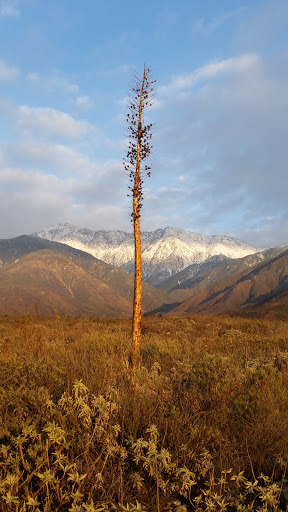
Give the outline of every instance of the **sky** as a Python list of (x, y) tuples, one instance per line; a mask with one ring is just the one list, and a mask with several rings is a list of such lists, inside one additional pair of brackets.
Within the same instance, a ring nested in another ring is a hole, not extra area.
[(102, 229), (131, 231), (131, 198), (127, 197), (129, 183), (122, 162), (127, 152), (126, 104), (135, 73), (141, 74), (146, 62), (156, 80), (154, 105), (145, 113), (145, 122), (153, 124), (153, 146), (150, 162), (152, 176), (145, 181), (141, 224), (144, 231), (170, 226), (211, 235), (223, 234), (239, 238), (259, 248), (288, 244), (288, 175), (287, 170), (288, 124), (288, 0), (148, 0), (137, 2), (130, 0), (0, 0), (0, 238), (9, 238), (38, 231), (49, 225), (66, 222), (97, 231)]

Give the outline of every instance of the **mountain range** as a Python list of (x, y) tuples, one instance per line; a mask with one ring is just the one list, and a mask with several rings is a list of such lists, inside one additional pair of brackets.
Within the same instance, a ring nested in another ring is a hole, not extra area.
[[(143, 232), (141, 236), (142, 248), (143, 280), (155, 286), (192, 264), (199, 264), (209, 261), (215, 257), (220, 255), (230, 258), (240, 258), (255, 253), (256, 249), (241, 241), (224, 235), (209, 236), (174, 228), (169, 227), (149, 232)], [(73, 226), (69, 224), (58, 224), (33, 234), (47, 240), (63, 243), (89, 253), (95, 257), (112, 265), (133, 272), (134, 266), (134, 234), (121, 231), (93, 231)]]
[[(66, 224), (59, 224), (30, 235), (23, 235), (9, 240), (0, 240), (0, 314), (36, 314), (50, 316), (56, 311), (63, 316), (131, 316), (134, 284), (133, 273), (133, 261), (134, 249), (133, 234), (119, 231), (93, 231)], [(278, 312), (288, 317), (288, 247), (280, 247), (263, 250), (258, 250), (236, 239), (225, 236), (208, 236), (173, 228), (167, 228), (142, 233), (144, 282), (143, 287), (143, 312), (183, 315), (215, 313), (225, 313), (257, 315), (272, 315)]]

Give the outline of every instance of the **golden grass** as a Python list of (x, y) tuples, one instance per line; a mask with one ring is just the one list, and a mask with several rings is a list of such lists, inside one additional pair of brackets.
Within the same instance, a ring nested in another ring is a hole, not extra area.
[[(131, 348), (131, 322), (127, 320), (60, 318), (56, 313), (54, 319), (0, 317), (0, 444), (2, 448), (0, 463), (2, 483), (10, 473), (16, 475), (17, 484), (0, 486), (3, 504), (2, 511), (55, 510), (79, 512), (96, 509), (101, 502), (110, 510), (124, 510), (128, 501), (137, 507), (136, 500), (147, 510), (174, 510), (173, 501), (178, 500), (192, 510), (237, 510), (255, 510), (286, 510), (286, 481), (283, 477), (288, 456), (288, 375), (288, 324), (284, 322), (214, 316), (184, 318), (147, 317), (143, 319), (141, 349), (142, 367), (132, 374), (129, 363)], [(55, 456), (58, 449), (77, 473), (90, 475), (77, 483), (59, 470)], [(52, 422), (65, 433), (59, 443), (49, 437)], [(75, 381), (83, 383), (83, 396), (81, 414), (75, 393)], [(52, 468), (53, 464), (58, 467), (50, 483), (39, 477)], [(103, 396), (110, 412), (105, 419), (99, 405)], [(243, 478), (238, 487), (231, 477), (243, 472)], [(269, 476), (267, 481), (254, 479), (262, 473)], [(103, 482), (91, 482), (100, 472)], [(28, 495), (40, 502), (28, 505)], [(100, 437), (95, 445), (92, 441), (96, 431)], [(15, 493), (15, 501), (7, 495), (9, 489)], [(71, 497), (77, 488), (82, 497)], [(6, 449), (14, 461), (8, 464)], [(37, 467), (37, 456), (45, 460)], [(34, 442), (30, 429), (36, 432)], [(249, 482), (255, 487), (248, 492)], [(87, 508), (92, 501), (96, 508)], [(99, 417), (104, 421), (100, 430)], [(267, 498), (269, 489), (271, 500)]]

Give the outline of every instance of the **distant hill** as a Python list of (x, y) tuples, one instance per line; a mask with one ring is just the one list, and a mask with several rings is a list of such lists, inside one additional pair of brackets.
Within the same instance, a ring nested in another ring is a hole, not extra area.
[(34, 314), (38, 311), (41, 316), (52, 315), (56, 309), (60, 315), (69, 316), (89, 316), (93, 315), (118, 316), (129, 316), (131, 312), (131, 302), (119, 291), (88, 273), (70, 259), (62, 255), (46, 249), (23, 257), (15, 263), (5, 267), (0, 274), (0, 314)]
[[(23, 235), (14, 239), (0, 241), (0, 256), (1, 260), (0, 275), (0, 314), (36, 314), (36, 308), (41, 316), (54, 314), (54, 308), (62, 315), (84, 316), (131, 316), (134, 287), (133, 276), (124, 270), (116, 268), (97, 259), (89, 254), (62, 244), (41, 239), (37, 237)], [(166, 302), (170, 302), (174, 299), (164, 292), (147, 284), (143, 285), (143, 312), (157, 307)]]
[(253, 306), (255, 314), (257, 306), (262, 308), (277, 297), (282, 296), (282, 300), (285, 302), (287, 296), (286, 292), (288, 288), (288, 249), (278, 255), (269, 259), (263, 263), (258, 264), (251, 269), (247, 269), (239, 273), (235, 273), (233, 268), (231, 276), (226, 273), (225, 278), (216, 280), (211, 285), (203, 286), (188, 299), (175, 308), (172, 309), (169, 314), (176, 315), (188, 314), (227, 313), (237, 311), (249, 311)]
[(288, 247), (277, 247), (262, 251), (240, 258), (233, 259), (222, 256), (216, 256), (203, 263), (191, 265), (168, 279), (158, 286), (163, 290), (169, 292), (173, 292), (177, 290), (185, 290), (192, 294), (199, 290), (207, 287), (218, 281), (240, 273), (250, 269), (259, 264), (263, 263), (276, 256), (284, 252)]

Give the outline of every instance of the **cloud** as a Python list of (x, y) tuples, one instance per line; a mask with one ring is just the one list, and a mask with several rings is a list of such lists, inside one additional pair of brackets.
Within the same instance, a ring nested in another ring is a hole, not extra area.
[[(70, 180), (69, 183), (69, 189), (85, 202), (85, 204), (93, 204), (97, 198), (97, 204), (102, 205), (108, 202), (121, 203), (127, 194), (127, 180), (125, 175), (122, 171), (121, 162), (117, 160), (109, 160), (102, 164), (94, 162), (90, 169), (83, 172), (81, 172), (81, 183), (79, 180), (79, 176)], [(117, 182), (117, 186), (112, 186), (110, 185)]]
[(128, 75), (129, 77), (134, 73), (136, 73), (136, 69), (135, 65), (129, 64), (122, 64), (112, 67), (108, 68), (104, 68), (100, 70), (101, 75), (111, 77), (111, 76), (115, 76)]
[(1, 146), (2, 161), (11, 167), (37, 168), (42, 169), (44, 173), (48, 171), (65, 175), (77, 174), (81, 175), (84, 180), (87, 175), (94, 174), (98, 174), (100, 166), (75, 149), (69, 146), (58, 144), (51, 144), (35, 142), (33, 143), (23, 143), (6, 143)]
[(96, 200), (94, 204), (88, 207), (83, 203), (79, 205), (75, 204), (70, 218), (72, 223), (94, 230), (125, 230), (130, 231), (132, 230), (132, 226), (127, 208), (123, 204), (115, 205), (107, 200), (105, 205), (98, 205)]
[(70, 80), (68, 76), (63, 72), (59, 70), (55, 70), (52, 74), (47, 76), (41, 75), (35, 72), (27, 73), (26, 79), (32, 86), (52, 91), (62, 90), (71, 94), (79, 94), (79, 87), (77, 84)]
[[(61, 181), (55, 175), (43, 174), (40, 170), (30, 169), (26, 169), (15, 167), (13, 168), (5, 167), (1, 169), (0, 178), (0, 183), (3, 188), (17, 183), (18, 189), (15, 193), (17, 194), (21, 191), (25, 190), (29, 190), (34, 191), (40, 187), (43, 189), (43, 193), (44, 195), (49, 183), (54, 187)], [(34, 200), (38, 201), (40, 197), (36, 196)]]
[(17, 0), (0, 0), (0, 17), (10, 17), (17, 16), (21, 13), (20, 12)]
[[(94, 229), (102, 229), (129, 228), (129, 213), (126, 184), (126, 177), (122, 169), (121, 161), (115, 160), (107, 160), (101, 163), (89, 158), (79, 150), (71, 147), (58, 144), (34, 143), (14, 143), (1, 143), (0, 150), (0, 213), (12, 209), (7, 228), (2, 225), (0, 237), (11, 236), (34, 231), (52, 223), (67, 221)], [(17, 223), (13, 205), (17, 205), (16, 209), (21, 216)]]
[[(2, 164), (0, 170), (0, 216), (7, 218), (7, 211), (9, 211), (8, 222), (2, 225), (0, 238), (15, 236), (25, 233), (31, 233), (44, 227), (49, 224), (68, 221), (81, 226), (93, 229), (129, 229), (129, 211), (125, 199), (125, 177), (119, 173), (119, 165), (115, 161), (108, 162), (103, 167), (93, 162), (89, 167), (78, 169), (79, 173), (74, 173), (69, 169), (71, 161), (66, 161), (66, 173), (57, 174), (57, 169), (49, 166), (44, 166), (44, 159), (41, 167), (32, 166), (33, 162), (30, 158), (30, 165), (26, 155), (22, 153), (22, 162), (26, 157), (27, 167), (16, 166), (15, 160), (13, 166), (6, 166)], [(118, 182), (118, 187), (111, 187), (111, 182)], [(4, 150), (4, 157), (7, 161), (7, 155)], [(56, 154), (55, 161), (60, 162)]]
[[(282, 42), (280, 52), (277, 37), (266, 53), (262, 50), (271, 38), (262, 34), (261, 19), (265, 20), (263, 32), (269, 33), (269, 11), (274, 34), (287, 22), (285, 2), (275, 1), (277, 6), (281, 4), (282, 22), (277, 14), (272, 12), (273, 2), (265, 2), (266, 10), (254, 9), (255, 16), (251, 17), (252, 7), (248, 7), (251, 25), (246, 40), (255, 36), (255, 43), (246, 45), (244, 36), (241, 44), (230, 42), (228, 58), (214, 58), (195, 68), (183, 53), (175, 69), (183, 70), (161, 83), (161, 73), (155, 103), (148, 115), (155, 127), (151, 162), (152, 177), (146, 182), (142, 221), (143, 230), (164, 227), (168, 224), (211, 234), (222, 233), (234, 235), (258, 246), (275, 245), (287, 241), (288, 212), (287, 201), (287, 138), (288, 88), (287, 53)], [(119, 81), (107, 80), (107, 91), (101, 96), (97, 93), (92, 114), (93, 99), (81, 91), (74, 76), (58, 71), (45, 75), (34, 73), (28, 75), (21, 93), (23, 98), (32, 91), (34, 104), (26, 98), (21, 107), (3, 99), (0, 106), (5, 116), (5, 137), (0, 147), (0, 172), (7, 185), (1, 184), (2, 202), (9, 208), (7, 197), (21, 208), (21, 222), (25, 218), (31, 227), (33, 217), (43, 225), (65, 220), (94, 229), (107, 228), (130, 229), (131, 198), (127, 198), (127, 181), (120, 161), (125, 154), (124, 140), (116, 139), (114, 129), (119, 135), (119, 124), (116, 111), (123, 111), (116, 102), (126, 89), (122, 85), (119, 67)], [(203, 21), (199, 29), (203, 35), (208, 35), (241, 16), (241, 30), (245, 34), (243, 12), (232, 11)], [(16, 78), (21, 73), (1, 60), (0, 67), (0, 79)], [(93, 127), (83, 119), (97, 112), (98, 121), (105, 109), (105, 116), (101, 130)], [(50, 101), (43, 108), (37, 107), (38, 93)], [(108, 95), (112, 94), (108, 112), (104, 107)], [(213, 56), (224, 46), (216, 46), (211, 49)], [(219, 39), (219, 45), (226, 41), (227, 34)], [(210, 50), (202, 48), (198, 58)], [(106, 75), (99, 69), (96, 74), (102, 78)], [(66, 104), (67, 112), (56, 106)], [(14, 227), (17, 234), (17, 220), (15, 215)], [(43, 196), (43, 211), (40, 203)], [(113, 92), (114, 83), (118, 89)]]
[(94, 104), (94, 102), (91, 97), (87, 96), (78, 96), (76, 99), (76, 106), (80, 109), (85, 111), (90, 110), (91, 110)]
[(39, 170), (32, 169), (12, 168), (1, 168), (0, 177), (1, 190), (0, 195), (0, 216), (9, 220), (1, 226), (1, 238), (16, 236), (24, 233), (28, 234), (33, 232), (37, 226), (41, 227), (46, 224), (48, 219), (52, 222), (58, 222), (68, 214), (70, 208), (69, 203), (69, 199), (65, 193), (65, 184), (58, 178), (54, 175), (46, 174)]
[(259, 57), (254, 54), (247, 54), (238, 56), (230, 58), (216, 61), (212, 61), (204, 66), (201, 67), (190, 73), (173, 77), (169, 84), (159, 88), (159, 96), (167, 96), (191, 88), (200, 82), (204, 82), (210, 79), (226, 74), (239, 74), (251, 69), (255, 69), (259, 62)]
[(183, 212), (181, 225), (205, 232), (220, 232), (237, 235), (249, 234), (249, 242), (253, 243), (253, 233), (258, 246), (261, 234), (268, 237), (261, 245), (280, 243), (285, 239), (288, 245), (287, 231), (277, 230), (277, 238), (273, 234), (273, 229), (262, 230), (269, 220), (269, 226), (285, 226), (288, 218), (287, 195), (287, 158), (286, 151), (288, 100), (287, 96), (288, 78), (285, 55), (275, 61), (273, 54), (266, 57), (256, 54), (245, 54), (213, 62), (184, 75), (174, 76), (166, 86), (159, 87), (158, 95), (163, 108), (154, 110), (157, 125), (156, 136), (154, 140), (157, 151), (157, 165), (152, 165), (152, 178), (154, 168), (159, 176), (165, 176), (165, 184), (173, 193), (164, 192), (157, 188), (154, 192), (155, 200), (151, 207), (156, 212), (157, 200), (165, 210), (165, 197), (167, 193), (167, 216), (175, 216), (175, 211)]
[(242, 48), (249, 48), (259, 52), (267, 49), (270, 53), (276, 46), (284, 48), (283, 41), (286, 41), (288, 18), (288, 4), (286, 0), (267, 0), (264, 2), (260, 3), (257, 9), (250, 9), (250, 15), (242, 19), (237, 31), (237, 39), (238, 45)]
[(237, 19), (247, 10), (245, 7), (240, 7), (239, 9), (223, 12), (212, 18), (212, 19), (208, 20), (203, 17), (197, 18), (194, 23), (194, 28), (200, 33), (206, 36), (212, 35), (216, 31), (223, 27), (226, 23), (232, 20)]
[(13, 67), (9, 66), (2, 60), (0, 60), (0, 81), (13, 80), (19, 76), (20, 74), (20, 72), (18, 68)]
[(89, 130), (88, 122), (75, 120), (73, 117), (63, 112), (50, 108), (40, 108), (25, 106), (19, 106), (18, 125), (21, 130), (25, 132), (28, 132), (40, 135), (56, 137), (64, 137), (72, 139), (78, 139), (87, 134)]

